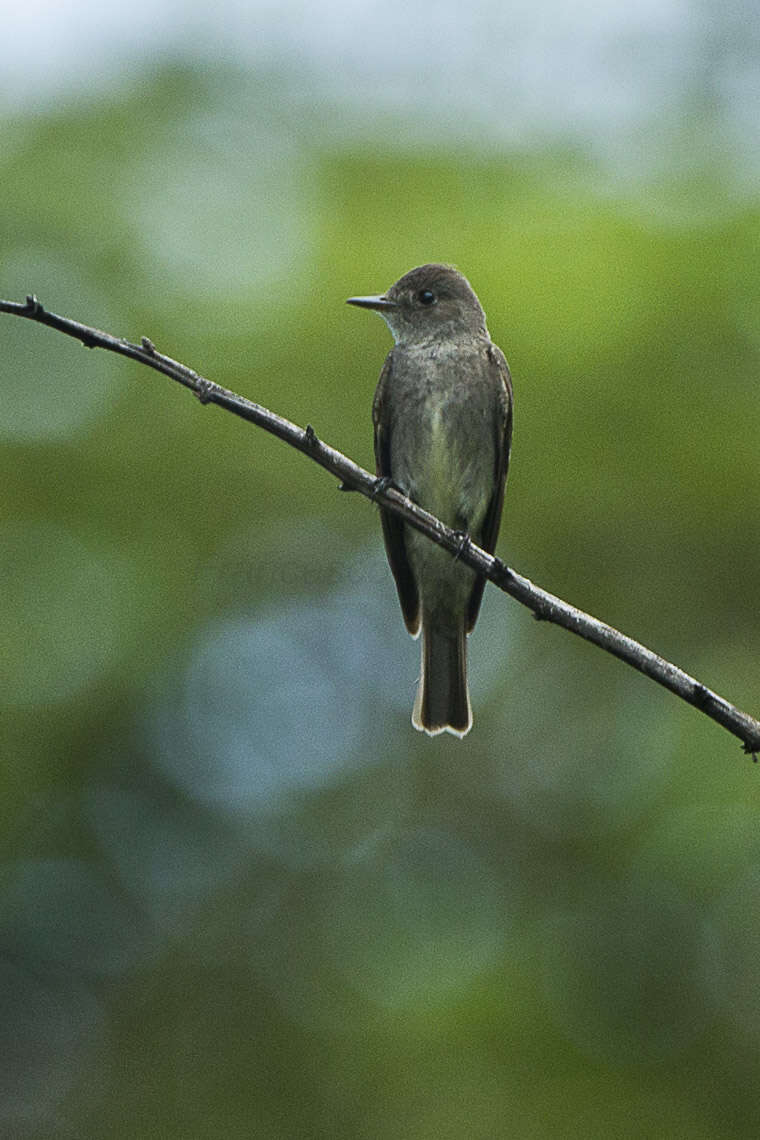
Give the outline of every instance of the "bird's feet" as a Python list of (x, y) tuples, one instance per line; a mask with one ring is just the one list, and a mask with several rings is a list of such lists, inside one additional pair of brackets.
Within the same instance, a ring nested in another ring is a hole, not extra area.
[(394, 482), (390, 476), (381, 476), (376, 479), (372, 493), (372, 500), (376, 499), (378, 495), (385, 493), (387, 490), (392, 489), (396, 491), (401, 495), (406, 496), (404, 489)]

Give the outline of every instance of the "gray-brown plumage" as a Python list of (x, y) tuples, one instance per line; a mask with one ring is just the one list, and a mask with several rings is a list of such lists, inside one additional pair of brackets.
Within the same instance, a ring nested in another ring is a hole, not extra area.
[[(387, 321), (396, 343), (386, 359), (376, 391), (373, 410), (377, 475), (389, 478), (415, 502), (492, 553), (499, 529), (510, 448), (512, 421), (512, 393), (509, 369), (501, 350), (491, 342), (481, 305), (466, 279), (450, 266), (430, 263), (409, 271), (383, 295), (349, 298), (349, 303), (375, 310)], [(447, 731), (461, 737), (470, 730), (472, 719), (467, 683), (466, 636), (474, 627), (486, 581), (447, 552), (388, 512), (381, 513), (386, 549), (408, 631), (415, 637), (422, 631), (422, 671), (412, 717), (415, 727), (432, 735)]]

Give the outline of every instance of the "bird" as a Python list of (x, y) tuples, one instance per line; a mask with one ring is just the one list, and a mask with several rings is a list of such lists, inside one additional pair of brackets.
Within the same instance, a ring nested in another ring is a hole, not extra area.
[[(467, 279), (450, 264), (430, 263), (409, 270), (383, 294), (349, 297), (347, 303), (377, 312), (387, 323), (395, 342), (383, 365), (373, 403), (374, 446), (377, 476), (396, 487), (421, 507), (492, 554), (499, 531), (512, 438), (513, 398), (510, 369), (501, 350), (491, 340), (482, 306)], [(433, 737), (445, 731), (462, 739), (472, 728), (472, 713), (467, 680), (467, 637), (476, 623), (486, 579), (387, 510), (380, 511), (387, 558), (394, 577), (405, 625), (413, 637), (421, 636), (421, 669), (412, 715), (413, 727)]]

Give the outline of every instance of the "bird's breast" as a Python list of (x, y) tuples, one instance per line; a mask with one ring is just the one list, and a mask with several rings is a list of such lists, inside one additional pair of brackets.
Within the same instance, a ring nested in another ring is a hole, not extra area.
[(471, 519), (484, 511), (490, 496), (494, 465), (493, 395), (484, 384), (482, 368), (476, 354), (444, 343), (403, 362), (396, 375), (399, 389), (393, 394), (397, 413), (394, 417), (392, 465), (394, 479), (407, 490), (414, 500), (451, 525), (461, 526), (463, 519)]

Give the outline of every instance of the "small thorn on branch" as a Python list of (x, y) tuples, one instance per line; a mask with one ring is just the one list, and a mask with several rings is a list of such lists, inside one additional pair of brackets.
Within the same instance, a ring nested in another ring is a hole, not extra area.
[(318, 446), (320, 441), (314, 429), (311, 424), (307, 424), (304, 432), (306, 444), (311, 448), (314, 448)]
[(28, 294), (26, 297), (26, 309), (29, 315), (38, 316), (44, 312), (44, 309), (35, 294)]
[(156, 349), (154, 344), (151, 339), (143, 335), (140, 342), (143, 350), (150, 355), (155, 355)]

